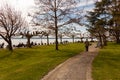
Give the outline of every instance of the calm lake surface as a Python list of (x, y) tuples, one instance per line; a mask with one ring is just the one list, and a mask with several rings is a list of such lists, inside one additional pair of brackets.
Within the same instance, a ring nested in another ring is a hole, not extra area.
[[(12, 44), (14, 45), (18, 45), (16, 44), (22, 43), (26, 44), (27, 40), (28, 39), (22, 38), (14, 38), (13, 40), (12, 38)], [(47, 43), (47, 39), (45, 38), (41, 40), (42, 39), (38, 38), (32, 38), (31, 41), (32, 42), (39, 44), (41, 44), (41, 41), (44, 43)], [(62, 42), (63, 41), (65, 41), (72, 42), (73, 40), (71, 38), (63, 38)], [(5, 43), (5, 47), (7, 44), (1, 37), (0, 39), (0, 44)], [(50, 38), (49, 41), (49, 43), (54, 43), (55, 41), (55, 39), (54, 38)], [(81, 40), (79, 39), (74, 39), (74, 41), (79, 41)], [(58, 39), (58, 42), (60, 42), (60, 39)], [(84, 41), (86, 40), (84, 39), (83, 39)]]

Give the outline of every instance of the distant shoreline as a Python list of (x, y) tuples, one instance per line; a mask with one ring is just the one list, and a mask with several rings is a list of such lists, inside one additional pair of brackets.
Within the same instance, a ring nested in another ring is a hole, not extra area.
[[(28, 39), (26, 38), (11, 38), (14, 39)], [(40, 38), (33, 38), (35, 37), (31, 38), (32, 39), (42, 39)], [(64, 39), (73, 39), (71, 38), (61, 38)], [(80, 39), (82, 38), (73, 38), (76, 39)], [(48, 38), (51, 39), (56, 39), (54, 38)], [(83, 39), (84, 39), (88, 38), (86, 37), (84, 38)], [(44, 39), (48, 39), (46, 38), (41, 38)], [(0, 39), (4, 39), (2, 38), (0, 38)], [(59, 37), (58, 39), (60, 39)], [(89, 37), (89, 39), (90, 39), (90, 38)]]

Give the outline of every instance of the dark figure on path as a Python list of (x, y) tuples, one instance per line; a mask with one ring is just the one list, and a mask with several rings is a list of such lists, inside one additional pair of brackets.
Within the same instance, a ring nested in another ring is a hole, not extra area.
[(86, 40), (85, 43), (85, 48), (87, 52), (89, 48), (89, 46), (90, 44), (88, 40)]

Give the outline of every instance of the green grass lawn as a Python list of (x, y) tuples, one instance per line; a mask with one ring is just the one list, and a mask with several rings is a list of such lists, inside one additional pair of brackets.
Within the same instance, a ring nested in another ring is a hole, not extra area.
[(100, 50), (100, 53), (96, 58), (93, 63), (93, 76), (94, 80), (120, 80), (120, 44), (110, 43), (109, 42), (108, 46), (104, 47), (106, 48)]
[(46, 46), (39, 46), (31, 48), (27, 48), (15, 49), (13, 53), (10, 52), (6, 50), (1, 50), (0, 48), (0, 80), (39, 80), (52, 69), (59, 64), (63, 62), (67, 59), (75, 55), (76, 55), (82, 51), (83, 51), (84, 47), (84, 45), (80, 43), (76, 43), (72, 44), (60, 45), (59, 48), (61, 50), (57, 51), (56, 52), (55, 47), (54, 45)]

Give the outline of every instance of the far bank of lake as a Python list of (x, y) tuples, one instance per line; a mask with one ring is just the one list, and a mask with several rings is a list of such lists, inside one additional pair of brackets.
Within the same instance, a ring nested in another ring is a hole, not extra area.
[[(25, 38), (12, 38), (12, 44), (14, 45), (18, 45), (16, 44), (22, 43), (26, 44), (27, 43), (27, 39)], [(46, 38), (40, 39), (42, 38), (31, 38), (31, 42), (38, 43), (36, 44), (41, 44), (42, 41), (43, 45), (45, 43), (47, 43), (47, 39)], [(62, 39), (63, 43), (64, 41), (73, 42), (73, 39), (71, 38), (64, 38)], [(49, 41), (49, 43), (54, 43), (55, 42), (55, 38), (50, 38)], [(0, 44), (5, 43), (5, 47), (7, 44), (1, 37), (0, 39)], [(75, 42), (80, 41), (82, 40), (78, 38), (75, 38), (74, 40)], [(60, 42), (60, 39), (58, 39), (58, 42)], [(86, 39), (83, 39), (84, 42)], [(89, 40), (90, 42), (90, 39)], [(95, 40), (95, 39), (94, 38), (94, 40)]]

